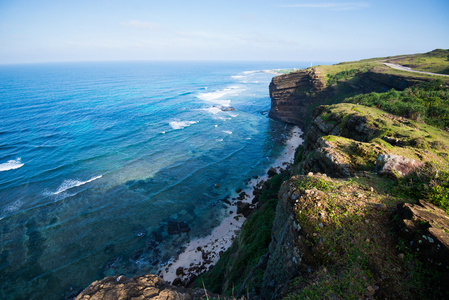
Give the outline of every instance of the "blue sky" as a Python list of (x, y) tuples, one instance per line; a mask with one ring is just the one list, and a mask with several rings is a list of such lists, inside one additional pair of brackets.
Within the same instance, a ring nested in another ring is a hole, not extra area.
[(425, 52), (438, 48), (449, 49), (449, 0), (428, 0), (424, 1), (408, 0), (277, 0), (204, 1), (172, 0), (159, 1), (147, 0), (0, 0), (0, 64), (10, 63), (78, 61), (153, 60), (256, 60), (279, 61), (328, 61), (335, 62), (382, 56)]

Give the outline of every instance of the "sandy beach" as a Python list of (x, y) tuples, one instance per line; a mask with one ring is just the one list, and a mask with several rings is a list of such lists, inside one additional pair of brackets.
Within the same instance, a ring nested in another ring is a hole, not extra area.
[[(200, 275), (211, 268), (219, 259), (221, 254), (231, 246), (233, 240), (237, 235), (245, 219), (241, 214), (237, 215), (237, 206), (231, 205), (228, 209), (223, 212), (225, 216), (220, 225), (214, 229), (210, 235), (190, 241), (186, 246), (183, 252), (162, 267), (158, 275), (162, 277), (165, 281), (172, 283), (176, 281), (184, 284), (188, 283), (195, 277)], [(292, 129), (291, 134), (281, 155), (275, 162), (273, 166), (278, 173), (287, 166), (293, 163), (294, 159), (295, 150), (304, 141), (301, 137), (302, 131), (296, 126)], [(244, 194), (243, 202), (251, 203), (254, 197), (254, 189), (259, 183), (268, 180), (267, 168), (265, 175), (260, 176), (256, 179), (251, 179), (246, 190), (243, 190)], [(231, 197), (232, 199), (237, 197), (237, 191)]]

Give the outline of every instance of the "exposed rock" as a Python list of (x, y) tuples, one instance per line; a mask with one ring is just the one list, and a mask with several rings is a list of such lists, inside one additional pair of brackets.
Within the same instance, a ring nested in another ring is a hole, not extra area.
[(353, 173), (350, 166), (350, 159), (348, 155), (339, 150), (337, 146), (333, 142), (320, 138), (316, 144), (316, 148), (315, 152), (316, 156), (316, 163), (320, 165), (321, 169), (330, 176), (343, 178), (346, 177), (350, 177)]
[(290, 180), (283, 183), (279, 192), (279, 201), (276, 208), (276, 214), (274, 222), (273, 220), (272, 239), (269, 248), (269, 258), (263, 280), (261, 295), (263, 299), (275, 299), (277, 295), (281, 294), (280, 288), (282, 284), (287, 282), (292, 276), (298, 272), (299, 266), (303, 252), (299, 247), (301, 240), (301, 236), (297, 233), (301, 228), (296, 222), (292, 212), (291, 201), (291, 187), (294, 183), (296, 178), (292, 177)]
[(115, 276), (107, 277), (99, 281), (94, 282), (77, 296), (75, 300), (87, 300), (92, 299), (112, 300), (145, 299), (164, 300), (169, 299), (178, 300), (185, 299), (205, 299), (208, 297), (218, 297), (210, 293), (206, 295), (204, 289), (190, 289), (182, 287), (175, 287), (166, 283), (164, 280), (157, 276), (153, 275), (144, 275), (146, 276), (136, 277), (129, 279), (124, 276)]
[(310, 98), (310, 94), (322, 90), (325, 86), (325, 81), (320, 74), (316, 74), (313, 68), (274, 77), (270, 85), (270, 96), (272, 100), (271, 111), (270, 109), (269, 115), (271, 118), (293, 124), (304, 125), (305, 117), (308, 107), (314, 103)]
[(378, 174), (394, 178), (406, 176), (417, 168), (422, 167), (424, 163), (412, 159), (397, 155), (391, 154), (383, 154), (378, 156), (376, 164), (376, 170)]
[[(350, 137), (356, 140), (361, 141), (368, 141), (374, 136), (377, 134), (377, 129), (367, 125), (367, 120), (365, 116), (361, 116), (357, 114), (352, 114), (349, 118), (346, 123), (346, 128), (350, 134), (351, 135), (347, 137)], [(357, 137), (355, 133), (359, 134), (358, 135)]]
[(237, 204), (237, 214), (242, 214), (246, 219), (253, 211), (253, 209), (252, 209), (250, 204), (245, 202), (238, 201)]
[(235, 111), (235, 108), (231, 107), (221, 107), (221, 110), (224, 111)]
[(275, 168), (273, 167), (271, 167), (268, 171), (267, 173), (269, 177), (272, 177), (277, 174), (277, 172)]
[(400, 219), (401, 233), (410, 243), (412, 249), (421, 255), (428, 261), (438, 266), (449, 266), (449, 216), (441, 209), (425, 201), (420, 201), (419, 205), (407, 203), (398, 206), (397, 213)]
[[(334, 86), (328, 86), (326, 82), (326, 74), (320, 73), (319, 68), (314, 67), (274, 77), (270, 85), (271, 109), (269, 113), (269, 117), (284, 122), (299, 125), (304, 127), (308, 121), (308, 117), (312, 108), (321, 104), (328, 103), (330, 99), (337, 99), (340, 94), (347, 95), (353, 93), (386, 92), (393, 88), (397, 90), (402, 90), (427, 80), (423, 78), (413, 78), (390, 74), (384, 74), (375, 70), (368, 71), (357, 75), (357, 81), (347, 82), (340, 82), (341, 88), (337, 88)], [(359, 129), (363, 130), (360, 126)]]

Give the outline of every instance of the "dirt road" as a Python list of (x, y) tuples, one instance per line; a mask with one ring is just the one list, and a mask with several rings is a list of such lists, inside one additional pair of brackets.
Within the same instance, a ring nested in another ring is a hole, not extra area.
[(435, 75), (449, 77), (449, 75), (444, 74), (440, 74), (428, 72), (413, 70), (411, 68), (396, 64), (388, 63), (382, 63), (385, 65), (394, 69), (411, 72), (425, 74), (431, 75)]

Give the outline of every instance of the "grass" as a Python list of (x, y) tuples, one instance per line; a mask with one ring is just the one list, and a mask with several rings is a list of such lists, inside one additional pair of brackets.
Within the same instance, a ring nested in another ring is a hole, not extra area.
[(389, 62), (395, 63), (409, 67), (415, 70), (443, 74), (449, 74), (449, 50), (437, 49), (427, 53), (408, 56), (390, 59)]
[[(417, 298), (442, 297), (435, 279), (438, 274), (423, 264), (404, 248), (399, 250), (395, 234), (391, 231), (390, 218), (387, 212), (400, 203), (407, 201), (407, 197), (394, 196), (395, 185), (388, 184), (392, 181), (366, 171), (361, 176), (348, 179), (333, 179), (319, 175), (309, 176), (301, 176), (296, 185), (302, 192), (297, 209), (296, 217), (303, 229), (302, 237), (306, 238), (309, 249), (314, 258), (307, 261), (315, 261), (310, 267), (311, 272), (303, 272), (291, 282), (285, 299), (332, 299), (336, 298), (355, 299), (377, 296), (403, 298)], [(325, 191), (326, 198), (318, 200), (309, 199), (305, 190)], [(399, 259), (398, 254), (405, 251), (405, 259)], [(381, 204), (385, 209), (377, 209)]]
[[(203, 281), (209, 290), (215, 293), (220, 293), (230, 296), (235, 292), (239, 291), (245, 280), (252, 270), (258, 263), (261, 257), (266, 253), (271, 240), (271, 230), (276, 211), (277, 199), (277, 193), (282, 183), (287, 177), (283, 174), (277, 174), (270, 179), (269, 184), (269, 188), (263, 191), (259, 198), (259, 202), (263, 205), (257, 210), (247, 219), (242, 228), (238, 238), (234, 241), (230, 249), (225, 252), (211, 271), (201, 276), (196, 281), (198, 286)], [(260, 288), (263, 277), (263, 271), (256, 270), (248, 282), (246, 282), (245, 289), (251, 290)]]
[(403, 91), (398, 91), (392, 90), (385, 93), (377, 93), (363, 94), (345, 99), (346, 102), (361, 104), (367, 106), (379, 108), (395, 115), (411, 119), (417, 121), (423, 121), (426, 123), (443, 129), (449, 126), (449, 90), (442, 81), (435, 81), (416, 87), (408, 88)]

